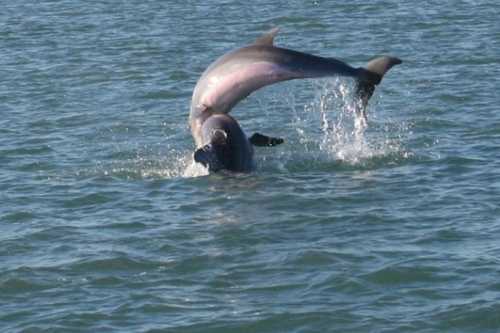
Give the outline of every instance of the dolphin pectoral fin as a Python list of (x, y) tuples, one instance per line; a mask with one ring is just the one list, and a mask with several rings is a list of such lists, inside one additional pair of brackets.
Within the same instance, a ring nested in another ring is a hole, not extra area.
[(254, 43), (256, 45), (264, 45), (273, 46), (275, 36), (276, 36), (279, 31), (279, 27), (275, 27), (257, 39)]
[(281, 138), (276, 138), (263, 135), (259, 133), (254, 133), (249, 139), (250, 143), (255, 146), (262, 147), (266, 147), (275, 146), (283, 143), (285, 141)]
[(360, 101), (362, 110), (360, 111), (366, 121), (366, 114), (365, 110), (370, 98), (373, 94), (376, 86), (381, 82), (386, 72), (394, 66), (402, 63), (402, 61), (398, 58), (386, 56), (382, 56), (374, 59), (367, 63), (367, 65), (363, 68), (359, 68), (360, 76), (359, 74), (356, 90), (356, 95)]

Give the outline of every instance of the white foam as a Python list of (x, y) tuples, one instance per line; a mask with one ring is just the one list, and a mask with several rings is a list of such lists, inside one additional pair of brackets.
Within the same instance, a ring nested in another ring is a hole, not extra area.
[(191, 157), (191, 162), (187, 165), (182, 175), (182, 177), (187, 178), (191, 178), (196, 177), (205, 176), (209, 174), (208, 168), (205, 167), (199, 163), (196, 163)]
[[(377, 129), (374, 133), (366, 134), (371, 120), (376, 120), (376, 99), (371, 100), (367, 111), (369, 119), (367, 123), (361, 113), (359, 104), (353, 95), (352, 83), (342, 79), (319, 81), (318, 85), (317, 94), (313, 101), (304, 107), (305, 113), (309, 117), (301, 117), (296, 120), (296, 129), (299, 135), (301, 143), (317, 141), (319, 147), (320, 155), (325, 155), (329, 159), (355, 165), (370, 159), (395, 154), (408, 155), (403, 150), (401, 140), (406, 128), (405, 124), (398, 124), (397, 129), (398, 133), (390, 133), (388, 128)], [(315, 122), (320, 125), (319, 137), (306, 128), (306, 126), (316, 127), (310, 122)]]

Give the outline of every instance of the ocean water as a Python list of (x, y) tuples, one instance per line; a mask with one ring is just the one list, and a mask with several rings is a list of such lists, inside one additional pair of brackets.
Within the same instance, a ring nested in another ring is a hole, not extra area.
[[(500, 332), (500, 122), (498, 93), (500, 70), (500, 4), (494, 1), (298, 1), (129, 1), (3, 1), (0, 28), (0, 332)], [(257, 91), (231, 111), (247, 133), (259, 132), (285, 138), (285, 145), (256, 149), (257, 170), (249, 174), (207, 174), (203, 168), (192, 166), (193, 143), (187, 122), (191, 94), (198, 77), (210, 63), (225, 52), (250, 43), (262, 33), (278, 25), (281, 29), (276, 45), (344, 60), (358, 67), (376, 55), (388, 54), (400, 57), (405, 62), (390, 71), (370, 102), (367, 127), (353, 115), (352, 80), (340, 78), (286, 82)]]

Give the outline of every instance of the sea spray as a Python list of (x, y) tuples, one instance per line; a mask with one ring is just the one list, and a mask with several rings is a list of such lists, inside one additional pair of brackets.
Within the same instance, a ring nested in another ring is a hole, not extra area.
[[(318, 153), (321, 157), (353, 165), (363, 164), (371, 159), (397, 155), (408, 156), (401, 144), (407, 127), (403, 124), (377, 126), (374, 130), (370, 128), (377, 119), (376, 114), (377, 101), (374, 97), (368, 107), (367, 113), (368, 123), (362, 115), (360, 102), (355, 98), (352, 81), (338, 78), (334, 79), (317, 81), (314, 85), (316, 86), (316, 95), (312, 101), (304, 106), (304, 116), (295, 119), (296, 130), (302, 143), (308, 142), (309, 147), (314, 146), (309, 142), (317, 140)], [(319, 124), (320, 130), (317, 137), (314, 131), (309, 131), (308, 127), (317, 127)]]
[(194, 162), (192, 155), (192, 151), (182, 150), (178, 150), (174, 148), (158, 151), (152, 148), (144, 147), (136, 151), (135, 157), (127, 157), (119, 159), (116, 157), (120, 154), (115, 153), (115, 157), (113, 160), (97, 161), (93, 167), (86, 168), (76, 171), (76, 174), (81, 177), (92, 177), (99, 176), (130, 180), (137, 179), (158, 179), (187, 178), (203, 176), (208, 174), (206, 168)]

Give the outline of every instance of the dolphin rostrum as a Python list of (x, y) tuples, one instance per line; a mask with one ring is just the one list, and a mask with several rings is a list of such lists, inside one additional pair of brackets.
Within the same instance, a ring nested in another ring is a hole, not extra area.
[(277, 82), (302, 78), (316, 78), (332, 76), (348, 76), (356, 79), (356, 96), (360, 99), (361, 111), (363, 115), (369, 99), (387, 71), (393, 66), (402, 63), (399, 58), (384, 56), (373, 59), (365, 67), (355, 68), (337, 59), (322, 57), (274, 46), (274, 40), (279, 28), (275, 28), (259, 38), (252, 44), (227, 53), (211, 64), (204, 72), (196, 84), (193, 94), (189, 119), (191, 130), (197, 149), (194, 154), (194, 160), (204, 165), (211, 171), (217, 171), (223, 169), (239, 172), (249, 172), (253, 167), (253, 146), (272, 146), (282, 143), (283, 139), (268, 137), (257, 133), (248, 139), (235, 119), (228, 114), (237, 103), (258, 89)]

